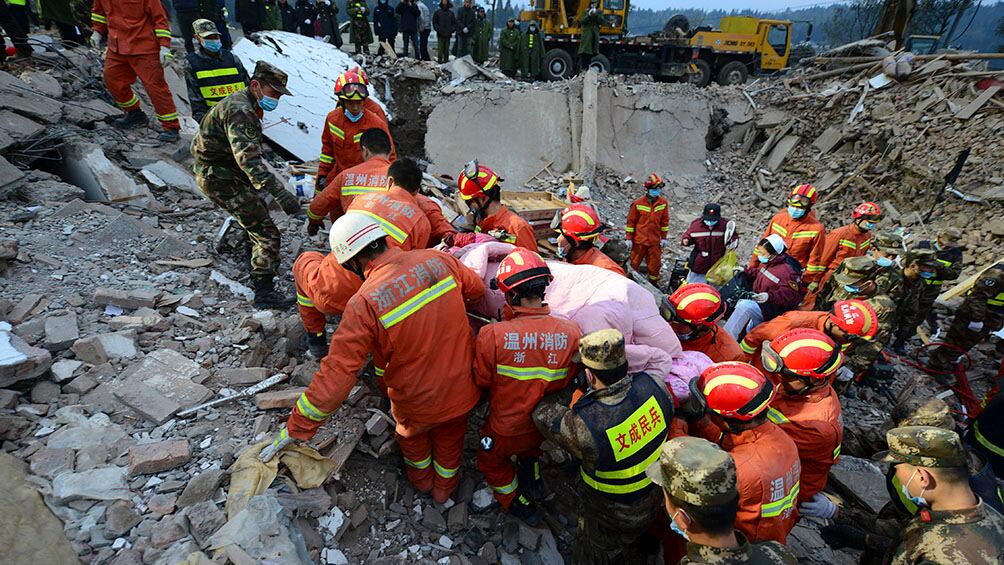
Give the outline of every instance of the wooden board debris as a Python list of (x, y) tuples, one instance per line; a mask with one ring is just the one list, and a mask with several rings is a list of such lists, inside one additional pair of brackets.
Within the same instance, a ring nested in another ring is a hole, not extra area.
[(974, 101), (960, 109), (954, 114), (957, 119), (968, 120), (977, 112), (993, 97), (1003, 88), (999, 85), (994, 85), (984, 90)]

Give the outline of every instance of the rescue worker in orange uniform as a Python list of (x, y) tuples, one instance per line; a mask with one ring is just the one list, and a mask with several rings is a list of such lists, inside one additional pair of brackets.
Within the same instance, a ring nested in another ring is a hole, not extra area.
[[(466, 304), (482, 299), (486, 290), (482, 279), (452, 256), (435, 250), (404, 251), (389, 247), (389, 235), (373, 217), (350, 211), (334, 223), (331, 230), (332, 253), (340, 264), (363, 280), (360, 290), (349, 301), (330, 348), (338, 354), (325, 356), (306, 391), (300, 397), (284, 427), (258, 457), (266, 462), (293, 440), (309, 440), (346, 399), (371, 354), (375, 365), (382, 368), (408, 479), (419, 492), (431, 492), (434, 500), (443, 504), (456, 488), (468, 415), (480, 396), (472, 378), (473, 334), (466, 315)], [(431, 347), (429, 337), (433, 336), (448, 347)]]
[(872, 202), (864, 202), (856, 207), (852, 213), (852, 223), (838, 228), (826, 234), (821, 260), (821, 264), (825, 269), (821, 272), (806, 272), (803, 281), (809, 283), (809, 290), (814, 291), (821, 287), (832, 273), (843, 260), (851, 257), (862, 256), (866, 254), (871, 244), (871, 232), (882, 218), (881, 210), (878, 205)]
[[(311, 251), (302, 253), (293, 264), (293, 271), (297, 292), (298, 308), (307, 333), (308, 354), (319, 360), (327, 354), (326, 315), (336, 315), (344, 311), (348, 301), (359, 289), (362, 281), (340, 265), (334, 256)], [(392, 163), (387, 172), (387, 184), (391, 187), (384, 192), (361, 194), (349, 207), (349, 211), (356, 211), (377, 221), (389, 235), (388, 244), (406, 251), (425, 248), (428, 242), (429, 223), (405, 187), (421, 182), (422, 171), (412, 159), (402, 159)]]
[(833, 514), (819, 516), (836, 507), (821, 492), (826, 484), (830, 467), (838, 462), (843, 434), (840, 402), (832, 383), (843, 361), (839, 346), (825, 334), (816, 329), (800, 328), (786, 332), (763, 346), (761, 362), (766, 371), (774, 375), (773, 380), (780, 380), (778, 391), (768, 410), (768, 419), (787, 433), (797, 447), (801, 463), (801, 483), (798, 501), (802, 515), (807, 508), (810, 515), (829, 518)]
[(316, 192), (307, 212), (308, 220), (307, 232), (311, 236), (315, 235), (323, 225), (325, 216), (330, 216), (332, 221), (343, 215), (355, 197), (369, 192), (386, 192), (388, 188), (387, 171), (390, 165), (391, 140), (385, 131), (378, 128), (372, 128), (363, 132), (360, 138), (360, 146), (363, 162), (342, 171), (333, 177), (332, 181), (320, 192)]
[(91, 11), (93, 45), (98, 45), (102, 37), (107, 38), (107, 51), (104, 63), (104, 81), (117, 106), (125, 112), (125, 116), (115, 121), (116, 127), (129, 128), (147, 124), (146, 116), (140, 107), (140, 101), (131, 87), (138, 77), (151, 99), (158, 120), (163, 130), (158, 139), (167, 143), (179, 140), (180, 124), (171, 92), (165, 79), (163, 68), (174, 58), (170, 48), (171, 35), (168, 17), (161, 3), (156, 0), (133, 0), (128, 2), (112, 0), (94, 0)]
[[(536, 252), (538, 251), (537, 239), (533, 229), (527, 221), (509, 209), (501, 201), (501, 179), (491, 168), (479, 164), (476, 159), (467, 164), (459, 176), (458, 184), (461, 196), (468, 206), (473, 216), (477, 232), (486, 233), (508, 243)], [(473, 243), (475, 236), (471, 233), (454, 235), (453, 245), (460, 247)]]
[(413, 195), (420, 208), (426, 216), (430, 223), (431, 227), (431, 231), (429, 241), (429, 247), (433, 247), (441, 242), (450, 243), (457, 232), (456, 228), (447, 220), (439, 203), (432, 198), (419, 193)]
[(588, 205), (582, 204), (574, 204), (562, 210), (557, 242), (558, 256), (569, 263), (577, 265), (592, 265), (603, 268), (621, 275), (625, 275), (625, 271), (615, 262), (607, 256), (594, 245), (605, 227), (601, 222), (595, 209)]
[(672, 294), (666, 297), (661, 306), (662, 315), (668, 321), (679, 338), (684, 351), (699, 351), (707, 355), (713, 362), (740, 361), (745, 358), (736, 340), (716, 323), (724, 316), (726, 305), (719, 293), (714, 287), (701, 283), (690, 283), (682, 286)]
[(690, 382), (691, 396), (679, 408), (689, 422), (690, 433), (720, 445), (735, 461), (739, 496), (735, 527), (747, 537), (751, 543), (772, 540), (784, 544), (798, 517), (796, 503), (800, 488), (800, 462), (796, 445), (778, 426), (768, 420), (767, 410), (775, 395), (774, 385), (754, 366), (740, 362), (726, 362), (712, 365)]
[[(807, 183), (797, 186), (790, 191), (786, 209), (778, 212), (772, 217), (762, 235), (763, 239), (772, 234), (779, 234), (783, 239), (789, 254), (803, 267), (803, 281), (821, 275), (825, 269), (822, 258), (826, 235), (825, 227), (816, 218), (812, 208), (818, 197), (817, 189)], [(749, 265), (755, 267), (757, 259), (755, 254), (751, 259)]]
[(630, 206), (626, 224), (626, 239), (631, 250), (630, 264), (633, 269), (640, 272), (642, 260), (646, 263), (648, 281), (657, 286), (660, 277), (661, 263), (661, 242), (668, 238), (669, 226), (669, 217), (668, 202), (661, 195), (661, 191), (665, 184), (659, 175), (653, 173), (649, 175), (644, 183), (646, 194), (633, 202)]
[[(577, 324), (567, 319), (552, 316), (543, 300), (548, 284), (553, 278), (546, 264), (536, 253), (518, 247), (500, 262), (497, 275), (498, 287), (506, 295), (505, 320), (482, 327), (475, 343), (474, 380), (479, 387), (488, 391), (489, 414), (481, 430), (480, 449), (477, 454), (477, 464), (500, 505), (511, 514), (533, 526), (540, 524), (541, 514), (532, 501), (544, 497), (539, 465), (543, 438), (532, 420), (532, 412), (541, 399), (566, 387), (576, 372), (572, 357), (578, 349), (580, 331)], [(517, 460), (516, 469), (510, 460), (514, 455)]]
[[(328, 113), (323, 128), (321, 139), (322, 146), (319, 160), (316, 193), (327, 187), (328, 180), (342, 171), (362, 163), (364, 159), (359, 145), (363, 131), (373, 128), (381, 129), (390, 137), (385, 114), (376, 111), (366, 103), (369, 99), (365, 76), (360, 69), (351, 69), (339, 76), (335, 84), (335, 93), (339, 101), (335, 109)], [(392, 161), (397, 158), (392, 141), (389, 160)]]

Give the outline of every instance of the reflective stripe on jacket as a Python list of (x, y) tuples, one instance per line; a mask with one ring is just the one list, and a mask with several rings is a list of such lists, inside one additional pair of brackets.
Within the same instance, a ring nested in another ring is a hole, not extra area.
[(651, 201), (647, 196), (643, 196), (632, 202), (629, 211), (626, 226), (626, 238), (638, 245), (649, 246), (655, 246), (660, 245), (661, 240), (668, 237), (669, 219), (668, 203), (666, 199), (660, 196), (655, 201)]
[(345, 213), (356, 196), (367, 193), (376, 192), (384, 192), (388, 190), (387, 171), (390, 165), (390, 161), (382, 157), (374, 157), (366, 161), (342, 171), (336, 175), (319, 193), (315, 193), (307, 212), (308, 217), (313, 220), (320, 220), (329, 214), (333, 221)]
[(363, 162), (361, 150), (359, 143), (362, 132), (372, 128), (383, 129), (391, 139), (391, 149), (390, 162), (396, 161), (396, 152), (388, 129), (386, 115), (381, 107), (373, 99), (367, 98), (364, 103), (363, 117), (357, 122), (350, 121), (345, 115), (344, 109), (339, 105), (328, 114), (322, 129), (321, 142), (321, 152), (319, 156), (318, 176), (329, 177)]
[(780, 427), (795, 443), (801, 463), (800, 493), (797, 502), (803, 502), (810, 499), (825, 487), (830, 467), (839, 461), (843, 432), (843, 426), (839, 398), (831, 386), (827, 386), (800, 396), (789, 396), (781, 392), (776, 395), (769, 409), (768, 418)]

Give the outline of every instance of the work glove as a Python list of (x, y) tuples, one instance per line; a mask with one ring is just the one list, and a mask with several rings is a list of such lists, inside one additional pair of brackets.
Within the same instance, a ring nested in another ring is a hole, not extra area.
[(455, 233), (450, 237), (444, 238), (444, 241), (448, 239), (447, 243), (454, 247), (463, 247), (475, 243), (476, 239), (476, 234), (472, 233)]
[(769, 298), (768, 293), (764, 292), (754, 293), (751, 299), (758, 304), (766, 303)]
[(271, 444), (262, 449), (257, 458), (260, 462), (267, 463), (272, 459), (287, 446), (295, 441), (294, 439), (289, 436), (287, 428), (285, 426), (276, 433)]
[(311, 24), (311, 20), (309, 19), (305, 19), (304, 22), (304, 24), (309, 25)]
[(819, 285), (818, 282), (813, 282), (808, 284), (808, 292), (812, 292), (816, 291)]
[(462, 29), (462, 33), (466, 35), (469, 31), (467, 27), (465, 27)]
[(594, 15), (596, 13), (596, 9), (595, 8), (591, 8), (589, 11), (589, 14)]
[(982, 321), (975, 321), (968, 324), (968, 329), (972, 331), (979, 332), (983, 330), (984, 324)]
[(727, 250), (728, 249), (733, 250), (737, 249), (739, 243), (738, 239), (736, 239), (726, 245)]
[(489, 230), (488, 235), (494, 238), (499, 241), (504, 242), (508, 240), (512, 239), (512, 235), (506, 231), (502, 229), (498, 229), (494, 230)]
[(846, 547), (862, 550), (866, 548), (866, 533), (862, 530), (853, 526), (840, 524), (828, 525), (820, 529), (820, 534), (822, 538), (831, 549), (838, 549)]
[(160, 46), (160, 63), (162, 67), (166, 67), (170, 62), (174, 60), (174, 56), (169, 47)]
[(836, 380), (842, 382), (846, 382), (851, 380), (854, 378), (854, 374), (852, 370), (847, 367), (841, 367), (837, 373)]
[(625, 243), (627, 247), (628, 251), (629, 251), (632, 249), (633, 245), (633, 240), (625, 240)]
[(102, 35), (97, 31), (93, 31), (91, 37), (91, 45), (94, 47), (99, 47), (100, 43), (102, 39)]
[(319, 231), (322, 226), (323, 228), (323, 220), (315, 222), (312, 218), (307, 225), (307, 234), (310, 236), (315, 236)]
[(805, 502), (799, 505), (799, 511), (800, 515), (827, 519), (831, 519), (837, 512), (837, 507), (835, 503), (830, 500), (827, 496), (822, 493), (816, 493), (811, 500)]
[(297, 197), (280, 187), (272, 195), (286, 214), (291, 216), (300, 212), (300, 203)]
[(227, 8), (225, 6), (222, 10), (222, 13), (223, 19), (227, 19), (229, 16), (229, 12)]
[(327, 184), (327, 176), (318, 176), (316, 179), (316, 183), (315, 192), (323, 191)]

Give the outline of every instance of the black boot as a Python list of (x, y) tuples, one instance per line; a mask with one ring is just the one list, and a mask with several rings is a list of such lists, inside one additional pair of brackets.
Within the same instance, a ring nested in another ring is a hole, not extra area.
[(295, 303), (295, 299), (291, 296), (285, 295), (277, 291), (274, 286), (273, 278), (269, 276), (262, 277), (252, 277), (253, 288), (255, 295), (253, 303), (254, 307), (258, 309), (284, 309), (290, 307)]
[(532, 500), (536, 501), (541, 500), (545, 497), (545, 493), (542, 479), (540, 473), (539, 458), (517, 458), (517, 475), (519, 482), (520, 491)]
[(319, 360), (323, 359), (327, 355), (329, 347), (327, 341), (326, 330), (319, 333), (308, 332), (306, 338), (309, 356), (314, 359)]
[(128, 112), (123, 116), (114, 120), (112, 122), (115, 127), (121, 129), (131, 129), (140, 126), (146, 125), (148, 122), (147, 117), (141, 109), (137, 109)]
[(172, 129), (164, 129), (158, 136), (158, 140), (165, 143), (177, 142), (180, 138), (180, 134), (178, 130)]
[(520, 493), (513, 501), (509, 509), (510, 514), (532, 527), (536, 527), (540, 525), (542, 521), (542, 516), (539, 510), (535, 504)]

